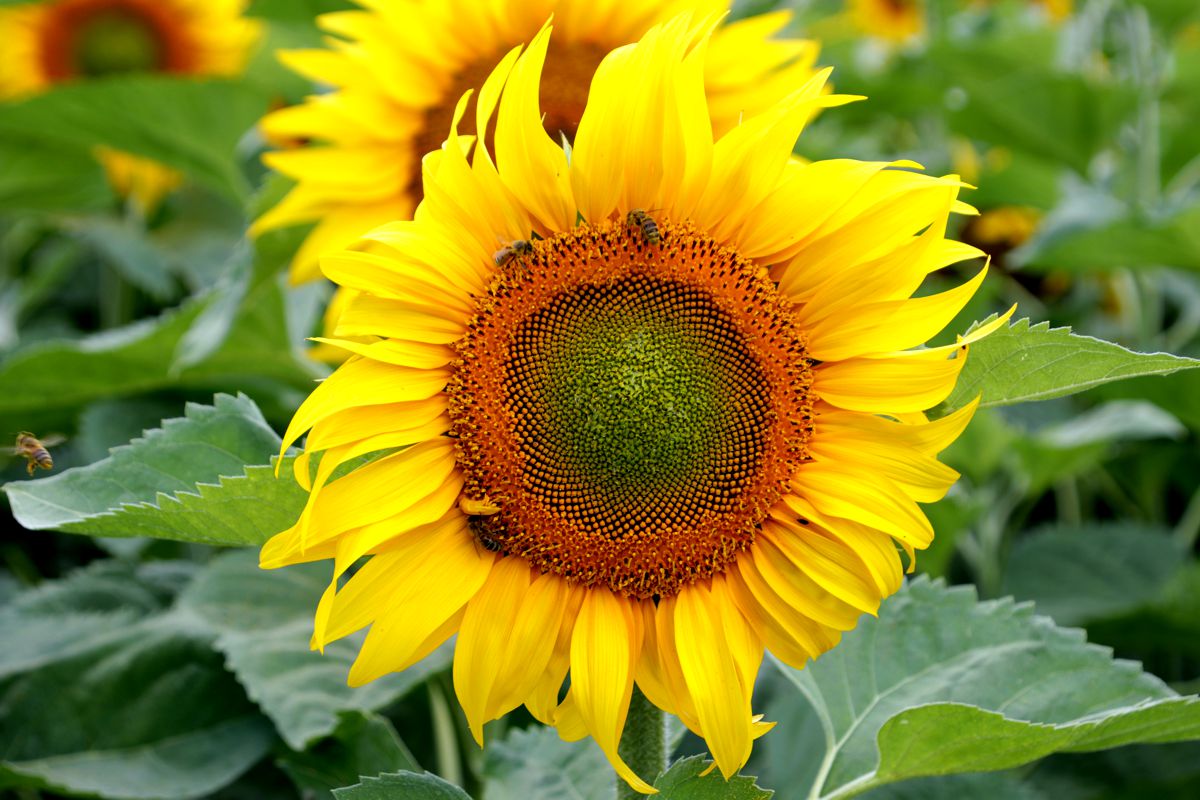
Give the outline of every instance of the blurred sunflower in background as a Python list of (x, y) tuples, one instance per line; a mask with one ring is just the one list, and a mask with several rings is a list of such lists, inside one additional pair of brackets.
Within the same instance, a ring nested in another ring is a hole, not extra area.
[[(13, 100), (47, 90), (59, 84), (137, 73), (207, 76), (230, 76), (239, 74), (258, 35), (258, 25), (242, 16), (247, 0), (48, 0), (0, 8), (0, 41), (5, 42), (5, 54), (0, 63), (0, 99)], [(147, 159), (103, 147), (96, 150), (115, 190), (148, 211), (182, 180), (180, 173)]]
[(926, 8), (924, 0), (850, 0), (849, 7), (851, 19), (858, 30), (871, 36), (898, 44), (906, 42), (924, 33)]
[[(522, 704), (566, 738), (594, 737), (624, 780), (644, 793), (654, 790), (619, 757), (618, 745), (635, 683), (649, 700), (704, 737), (723, 775), (731, 776), (748, 760), (753, 740), (770, 728), (750, 708), (764, 647), (797, 668), (824, 652), (902, 583), (903, 557), (928, 545), (934, 533), (918, 504), (939, 500), (958, 475), (935, 458), (963, 430), (975, 406), (930, 423), (921, 412), (948, 396), (964, 363), (966, 345), (1004, 322), (1006, 315), (952, 346), (911, 350), (943, 328), (973, 295), (987, 271), (944, 293), (909, 299), (928, 274), (980, 252), (944, 237), (949, 216), (971, 210), (959, 201), (960, 179), (919, 175), (910, 163), (791, 160), (796, 137), (816, 111), (855, 99), (826, 92), (827, 70), (730, 130), (710, 113), (708, 79), (719, 33), (686, 15), (659, 26), (602, 59), (567, 149), (542, 124), (561, 110), (543, 75), (556, 49), (548, 28), (508, 54), (453, 110), (445, 146), (423, 158), (422, 205), (415, 218), (370, 231), (363, 248), (324, 257), (324, 274), (355, 291), (328, 342), (354, 354), (301, 405), (285, 436), (284, 448), (309, 432), (295, 475), (311, 494), (298, 522), (262, 547), (263, 568), (334, 558), (334, 576), (316, 611), (314, 648), (370, 626), (348, 680), (356, 686), (409, 667), (457, 632), (453, 683), (475, 737), (482, 743), (483, 725)], [(367, 454), (403, 447), (331, 481), (336, 468)], [(288, 114), (314, 117), (319, 100)], [(323, 99), (344, 108), (350, 93)]]
[[(730, 0), (680, 3), (676, 0), (653, 0), (632, 5), (605, 0), (419, 0), (405, 3), (363, 2), (364, 9), (322, 15), (320, 25), (331, 34), (329, 50), (286, 51), (281, 57), (292, 69), (334, 90), (268, 116), (262, 126), (271, 140), (308, 140), (312, 145), (266, 155), (266, 163), (298, 184), (279, 204), (257, 220), (253, 232), (303, 223), (317, 222), (294, 259), (290, 278), (297, 283), (319, 278), (318, 255), (349, 246), (367, 231), (386, 222), (410, 218), (422, 197), (421, 158), (442, 145), (456, 102), (465, 91), (478, 87), (510, 48), (529, 41), (546, 19), (554, 14), (557, 35), (547, 55), (547, 68), (540, 87), (545, 129), (555, 141), (574, 138), (596, 68), (609, 50), (634, 41), (654, 24), (669, 18), (683, 7), (714, 15), (728, 12)], [(721, 133), (735, 125), (743, 114), (758, 113), (812, 75), (818, 48), (812, 41), (772, 37), (790, 21), (788, 12), (776, 12), (720, 26), (710, 41), (705, 80), (714, 127)], [(463, 135), (475, 133), (470, 112), (463, 121)]]

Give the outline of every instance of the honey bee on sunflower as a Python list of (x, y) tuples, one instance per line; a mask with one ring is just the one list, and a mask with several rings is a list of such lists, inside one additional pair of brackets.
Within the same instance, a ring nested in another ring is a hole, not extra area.
[[(722, 774), (734, 775), (770, 726), (751, 708), (755, 680), (765, 649), (797, 668), (826, 651), (901, 585), (905, 564), (934, 534), (918, 504), (938, 500), (958, 476), (935, 458), (970, 421), (974, 403), (932, 422), (922, 412), (949, 396), (970, 344), (1005, 322), (1006, 314), (951, 346), (916, 349), (950, 322), (979, 287), (987, 268), (949, 292), (912, 298), (928, 273), (979, 255), (979, 250), (944, 238), (951, 213), (968, 213), (957, 176), (926, 177), (911, 162), (793, 161), (790, 153), (803, 127), (820, 110), (857, 99), (827, 92), (825, 69), (733, 126), (715, 122), (710, 66), (721, 30), (710, 17), (683, 15), (648, 27), (637, 42), (600, 57), (567, 154), (543, 121), (557, 111), (544, 77), (556, 48), (549, 24), (501, 58), (455, 105), (443, 145), (424, 156), (418, 214), (371, 230), (356, 247), (321, 259), (323, 273), (352, 292), (328, 341), (352, 355), (302, 403), (285, 435), (284, 448), (308, 434), (294, 472), (310, 494), (298, 522), (262, 547), (264, 569), (332, 558), (334, 574), (315, 612), (314, 648), (369, 628), (348, 680), (355, 686), (412, 666), (456, 633), (453, 684), (475, 738), (482, 743), (484, 724), (522, 705), (567, 739), (593, 736), (628, 786), (655, 791), (617, 751), (634, 688), (705, 740)], [(496, 240), (529, 242), (519, 270), (501, 269), (494, 259)], [(336, 468), (365, 453), (395, 451), (334, 480)], [(628, 216), (652, 208), (657, 245)], [(348, 93), (329, 102), (348, 112)]]

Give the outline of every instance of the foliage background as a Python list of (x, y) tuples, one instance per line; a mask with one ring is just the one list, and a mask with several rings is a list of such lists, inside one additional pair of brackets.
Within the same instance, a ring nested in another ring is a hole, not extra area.
[[(333, 645), (323, 658), (306, 651), (312, 609), (323, 585), (321, 566), (261, 574), (249, 549), (295, 519), (304, 494), (270, 470), (282, 426), (325, 367), (303, 353), (330, 292), (326, 286), (287, 287), (283, 270), (303, 230), (245, 239), (246, 223), (287, 189), (257, 161), (265, 145), (253, 124), (268, 107), (297, 100), (312, 89), (273, 60), (275, 47), (319, 44), (313, 18), (338, 0), (256, 0), (250, 12), (266, 21), (267, 35), (243, 79), (198, 81), (135, 76), (66, 87), (0, 109), (0, 434), (63, 432), (54, 477), (30, 481), (15, 457), (3, 469), (8, 504), (0, 552), (0, 790), (22, 796), (321, 798), (366, 776), (427, 769), (487, 800), (611, 796), (612, 775), (594, 746), (565, 744), (518, 714), (492, 725), (482, 754), (467, 739), (440, 651), (417, 668), (352, 692), (343, 683), (356, 643)], [(1140, 357), (1075, 335), (1019, 325), (976, 347), (953, 406), (982, 391), (986, 407), (946, 458), (964, 477), (945, 501), (928, 509), (938, 534), (910, 586), (804, 674), (765, 663), (759, 709), (778, 722), (744, 772), (785, 797), (1090, 799), (1200, 797), (1200, 712), (1183, 695), (1200, 691), (1200, 372), (1186, 359)], [(1200, 15), (1194, 0), (1088, 0), (1057, 24), (1037, 2), (930, 0), (928, 35), (899, 45), (861, 31), (838, 0), (796, 0), (797, 27), (820, 39), (838, 89), (871, 97), (816, 120), (800, 145), (803, 157), (912, 158), (938, 174), (955, 170), (980, 187), (967, 198), (985, 212), (1016, 207), (1037, 226), (1025, 242), (990, 242), (994, 271), (945, 339), (1016, 300), (1023, 315), (1141, 351), (1200, 357)], [(147, 220), (115, 198), (90, 153), (98, 143), (153, 157), (185, 172), (188, 183)], [(763, 798), (753, 782), (702, 779), (695, 759), (680, 761), (660, 783), (665, 798)], [(429, 778), (384, 776), (336, 793), (339, 798), (460, 796)], [(703, 752), (696, 740), (677, 736), (680, 755)], [(774, 8), (777, 2), (743, 2), (739, 15)], [(982, 243), (978, 222), (959, 232)], [(1084, 753), (1124, 742), (1161, 742)]]

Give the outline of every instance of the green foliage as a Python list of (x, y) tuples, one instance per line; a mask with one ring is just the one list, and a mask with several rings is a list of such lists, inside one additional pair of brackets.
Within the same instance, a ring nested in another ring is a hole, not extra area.
[(1123, 524), (1094, 524), (1076, 527), (1058, 526), (1049, 529), (1032, 531), (1013, 546), (1006, 568), (1004, 592), (1022, 600), (1034, 600), (1039, 613), (1046, 613), (1062, 625), (1075, 625), (1125, 614), (1148, 605), (1162, 594), (1163, 589), (1182, 568), (1185, 554), (1180, 542), (1172, 538), (1169, 530), (1127, 523)]
[(1114, 343), (1072, 333), (1068, 327), (1052, 328), (1048, 322), (1031, 325), (1029, 319), (1022, 319), (997, 331), (971, 346), (969, 356), (953, 392), (944, 404), (948, 409), (958, 408), (982, 393), (981, 407), (997, 406), (1063, 397), (1110, 382), (1148, 375), (1166, 375), (1180, 370), (1200, 368), (1200, 360), (1163, 353), (1136, 353)]
[(161, 568), (102, 567), (78, 573), (66, 580), (17, 597), (0, 610), (0, 626), (6, 633), (0, 680), (4, 725), (0, 726), (0, 787), (26, 787), (112, 798), (203, 797), (229, 783), (265, 755), (272, 739), (270, 729), (210, 648), (210, 634), (186, 616), (160, 610), (181, 577), (168, 578)]
[(35, 137), (10, 135), (0, 135), (0, 211), (34, 211), (93, 210), (105, 208), (112, 203), (112, 193), (106, 184), (101, 166), (90, 154), (67, 147), (42, 141)]
[(309, 649), (315, 603), (329, 582), (330, 569), (327, 564), (309, 564), (266, 572), (259, 569), (255, 552), (239, 551), (220, 555), (181, 597), (181, 606), (197, 615), (218, 633), (216, 647), (226, 655), (226, 662), (252, 698), (274, 723), (283, 740), (298, 751), (334, 733), (346, 712), (379, 710), (398, 700), (437, 671), (448, 667), (450, 651), (443, 648), (404, 673), (390, 675), (355, 690), (347, 685), (346, 678), (362, 640), (360, 635), (328, 645), (322, 654)]
[[(0, 119), (0, 136), (28, 136), (88, 153), (98, 144), (150, 158), (179, 170), (200, 183), (240, 203), (249, 193), (249, 183), (231, 159), (237, 142), (267, 108), (266, 95), (240, 82), (220, 80), (184, 81), (168, 77), (146, 75), (111, 80), (73, 83), (6, 107)], [(153, 113), (128, 113), (130, 109), (153, 109)]]
[(1200, 738), (1200, 699), (1179, 697), (1160, 681), (1128, 662), (1113, 661), (1108, 651), (1087, 643), (1080, 632), (1055, 627), (1048, 619), (1034, 616), (1032, 608), (1003, 601), (976, 603), (972, 591), (919, 580), (908, 585), (885, 606), (877, 620), (864, 620), (839, 646), (803, 671), (778, 666), (807, 701), (825, 740), (824, 758), (814, 780), (816, 798), (846, 798), (890, 782), (921, 776), (1004, 769), (1028, 763), (1058, 751), (1087, 751), (1137, 742), (1161, 742)]
[(663, 800), (766, 800), (775, 794), (757, 786), (754, 778), (738, 775), (727, 782), (717, 769), (705, 774), (714, 764), (700, 756), (693, 756), (676, 762), (655, 781), (654, 785)]
[(459, 788), (429, 773), (420, 774), (409, 772), (382, 774), (376, 777), (364, 777), (361, 783), (334, 791), (334, 797), (338, 800), (470, 800), (469, 796)]
[(342, 714), (338, 725), (330, 738), (319, 743), (306, 752), (295, 752), (284, 754), (278, 763), (301, 791), (321, 797), (332, 797), (332, 790), (355, 783), (360, 776), (399, 771), (418, 771), (420, 767), (399, 737), (392, 723), (386, 718), (370, 712), (348, 712)]
[(554, 800), (565, 797), (577, 798), (581, 800), (610, 800), (614, 794), (616, 780), (602, 752), (592, 741), (570, 743), (563, 741), (553, 729), (536, 727), (513, 730), (505, 739), (489, 742), (485, 750), (483, 772), (487, 785), (488, 800)]
[(16, 518), (27, 528), (120, 537), (143, 535), (210, 544), (240, 545), (259, 544), (294, 521), (303, 505), (305, 494), (294, 482), (288, 469), (277, 479), (271, 466), (245, 467), (246, 463), (265, 463), (278, 450), (279, 440), (247, 396), (218, 395), (213, 406), (188, 405), (185, 417), (171, 420), (125, 447), (117, 448), (108, 459), (42, 479), (5, 485)]

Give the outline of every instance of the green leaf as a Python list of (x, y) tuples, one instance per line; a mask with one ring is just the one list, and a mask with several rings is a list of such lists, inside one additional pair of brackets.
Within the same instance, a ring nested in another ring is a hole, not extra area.
[(334, 789), (353, 783), (359, 776), (400, 771), (420, 771), (419, 766), (387, 718), (368, 712), (351, 712), (343, 714), (331, 738), (318, 743), (307, 751), (286, 753), (279, 760), (279, 764), (306, 797), (331, 798)]
[(1051, 800), (1051, 796), (1035, 786), (1022, 781), (1012, 773), (985, 773), (924, 778), (893, 784), (870, 791), (862, 796), (868, 800)]
[[(266, 754), (273, 738), (270, 727), (252, 706), (211, 647), (211, 634), (181, 614), (147, 612), (147, 606), (161, 602), (162, 575), (149, 577), (141, 570), (123, 575), (129, 586), (122, 591), (115, 586), (123, 566), (93, 568), (20, 596), (0, 611), (0, 625), (6, 633), (0, 687), (5, 724), (0, 727), (0, 787), (44, 788), (59, 793), (130, 799), (203, 797), (227, 785)], [(94, 601), (106, 611), (84, 610)]]
[(1200, 360), (1163, 353), (1137, 353), (1114, 343), (1072, 333), (1068, 327), (1050, 329), (1048, 321), (1032, 325), (1028, 319), (1022, 319), (971, 345), (969, 356), (952, 393), (944, 404), (945, 409), (959, 408), (982, 392), (981, 407), (997, 406), (1062, 397), (1115, 381), (1147, 375), (1164, 375), (1181, 370), (1200, 367)]
[(1058, 162), (1085, 175), (1093, 157), (1103, 148), (1111, 144), (1121, 124), (1133, 113), (1137, 96), (1129, 87), (1090, 81), (1078, 75), (1063, 73), (1026, 59), (1020, 47), (994, 38), (985, 49), (972, 40), (970, 47), (940, 48), (933, 57), (940, 71), (953, 77), (953, 85), (965, 90), (963, 106), (948, 115), (951, 126), (957, 133)]
[(487, 787), (487, 800), (556, 800), (569, 797), (578, 800), (610, 800), (614, 795), (616, 778), (605, 757), (593, 740), (564, 742), (555, 730), (538, 725), (525, 729), (514, 729), (504, 739), (488, 742), (484, 752), (483, 772)]
[(825, 755), (815, 780), (814, 798), (849, 798), (886, 783), (922, 776), (1005, 769), (1034, 761), (1054, 752), (1096, 750), (1128, 744), (1200, 739), (1200, 698), (1182, 698), (1131, 662), (1113, 661), (1108, 650), (1087, 643), (1081, 631), (1056, 628), (1047, 618), (1034, 616), (1032, 607), (1007, 600), (976, 603), (973, 590), (917, 579), (885, 603), (878, 619), (865, 618), (838, 646), (802, 671), (779, 665), (783, 673), (813, 708), (825, 741)]
[(79, 410), (93, 401), (169, 389), (223, 390), (229, 389), (253, 392), (261, 402), (285, 395), (275, 404), (290, 413), (312, 387), (312, 381), (328, 371), (301, 355), (296, 344), (308, 333), (297, 334), (289, 324), (287, 304), (279, 281), (267, 280), (254, 287), (237, 303), (233, 319), (223, 329), (226, 337), (206, 344), (202, 359), (178, 361), (187, 335), (202, 314), (222, 297), (219, 288), (196, 296), (159, 317), (75, 340), (60, 340), (31, 345), (5, 359), (0, 366), (0, 384), (21, 389), (0, 395), (0, 430), (69, 430)]
[(0, 135), (0, 211), (15, 211), (98, 210), (112, 205), (113, 196), (100, 165), (90, 153), (46, 142), (35, 137)]
[(60, 222), (64, 229), (71, 232), (103, 256), (104, 261), (118, 271), (123, 278), (160, 302), (168, 300), (176, 291), (176, 285), (171, 274), (171, 269), (164, 255), (156, 249), (146, 237), (146, 232), (128, 221), (99, 216), (92, 216), (74, 219), (65, 219)]
[(1097, 213), (1093, 204), (1079, 209), (1080, 220), (1074, 217), (1059, 220), (1059, 210), (1048, 217), (1030, 241), (1012, 253), (1013, 264), (1042, 272), (1048, 270), (1087, 273), (1129, 267), (1174, 267), (1200, 271), (1200, 207), (1191, 208), (1168, 219), (1152, 221), (1138, 219), (1126, 210), (1121, 216), (1114, 218)]
[(1129, 613), (1150, 603), (1160, 596), (1163, 587), (1183, 567), (1185, 552), (1167, 529), (1127, 522), (1112, 524), (1095, 523), (1075, 528), (1060, 526), (1033, 532), (1018, 539), (1010, 553), (1005, 573), (1004, 592), (1022, 600), (1035, 601), (1038, 612), (1047, 614), (1061, 624), (1072, 625)]
[(95, 647), (97, 643), (125, 637), (130, 625), (164, 609), (178, 590), (191, 577), (192, 567), (184, 562), (162, 562), (135, 567), (121, 562), (99, 561), (60, 580), (43, 583), (35, 589), (19, 593), (0, 609), (0, 629), (5, 631), (5, 647), (0, 650), (0, 681), (11, 676), (43, 668), (63, 659)]
[(423, 774), (408, 772), (382, 774), (377, 777), (363, 777), (360, 783), (333, 791), (334, 797), (338, 800), (470, 800), (469, 796), (461, 789), (427, 772)]
[(718, 770), (713, 769), (706, 775), (701, 774), (712, 767), (713, 763), (701, 756), (691, 756), (677, 761), (655, 781), (654, 785), (659, 791), (658, 797), (664, 800), (765, 800), (773, 796), (774, 792), (758, 787), (753, 777), (737, 775), (727, 782)]
[(302, 750), (319, 739), (333, 735), (344, 712), (382, 710), (449, 664), (451, 650), (444, 647), (403, 673), (389, 675), (360, 688), (351, 688), (345, 682), (362, 638), (356, 635), (328, 645), (322, 654), (309, 649), (315, 604), (330, 581), (329, 564), (304, 564), (266, 572), (257, 566), (257, 553), (241, 551), (219, 555), (180, 598), (181, 606), (192, 611), (218, 632), (217, 647), (226, 654), (228, 664), (250, 695), (275, 724), (281, 736), (294, 750)]
[[(0, 119), (0, 134), (40, 137), (45, 142), (74, 146), (86, 154), (99, 144), (149, 158), (182, 171), (200, 183), (241, 203), (248, 195), (250, 189), (233, 156), (238, 141), (267, 108), (267, 96), (245, 84), (226, 80), (187, 80), (155, 75), (137, 75), (67, 84), (18, 103), (7, 104)], [(130, 113), (130, 109), (141, 109), (146, 113)]]
[(1058, 481), (1091, 471), (1105, 461), (1114, 444), (1124, 441), (1144, 440), (1162, 437), (1183, 438), (1187, 429), (1172, 415), (1149, 403), (1134, 401), (1116, 401), (1103, 404), (1027, 435), (1021, 435), (1014, 430), (1004, 449), (1016, 454), (1021, 464), (1021, 471), (1028, 482), (1027, 494), (1035, 496)]
[(129, 445), (114, 450), (108, 459), (42, 479), (9, 483), (3, 488), (9, 497), (14, 516), (25, 528), (117, 537), (146, 536), (220, 545), (262, 544), (266, 538), (293, 523), (303, 505), (305, 494), (287, 472), (277, 479), (271, 466), (244, 466), (268, 461), (281, 442), (249, 398), (218, 395), (212, 407), (188, 403), (185, 417), (170, 420)]

